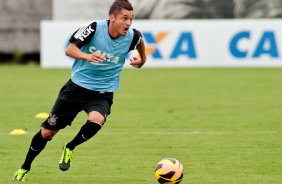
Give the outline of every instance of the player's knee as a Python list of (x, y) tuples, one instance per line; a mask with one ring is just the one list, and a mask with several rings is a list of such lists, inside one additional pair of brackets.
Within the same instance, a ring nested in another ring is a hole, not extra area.
[(44, 129), (46, 128), (41, 128), (41, 134), (44, 139), (49, 141), (52, 140), (52, 139), (56, 134), (58, 131), (56, 130), (57, 131), (52, 130)]
[(105, 122), (105, 117), (101, 114), (97, 112), (92, 112), (90, 113), (89, 113), (88, 117), (88, 121), (97, 123), (98, 124), (103, 125)]

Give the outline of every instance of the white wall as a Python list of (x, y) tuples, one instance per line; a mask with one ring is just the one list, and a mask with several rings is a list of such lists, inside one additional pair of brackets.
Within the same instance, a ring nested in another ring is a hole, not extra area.
[(53, 19), (56, 20), (87, 20), (95, 18), (96, 19), (104, 19), (108, 17), (108, 12), (110, 5), (115, 1), (113, 0), (63, 0), (53, 0), (53, 6), (52, 11)]

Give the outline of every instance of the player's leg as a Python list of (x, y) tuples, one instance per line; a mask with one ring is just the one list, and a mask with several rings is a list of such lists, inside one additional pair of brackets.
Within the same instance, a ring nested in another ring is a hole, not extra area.
[(72, 92), (76, 90), (71, 87), (68, 81), (62, 88), (49, 116), (42, 124), (42, 128), (33, 138), (24, 163), (20, 169), (14, 174), (14, 180), (23, 181), (25, 180), (29, 170), (30, 170), (31, 164), (36, 156), (44, 149), (48, 141), (50, 141), (56, 134), (59, 130), (64, 128), (71, 123), (78, 113), (83, 107), (78, 103), (67, 99), (73, 97)]
[(31, 165), (33, 161), (45, 147), (48, 141), (49, 141), (55, 136), (58, 131), (59, 130), (50, 130), (43, 128), (41, 128), (39, 132), (35, 134), (32, 140), (28, 151), (24, 162), (20, 169), (19, 170), (15, 172), (13, 180), (18, 181), (25, 181), (27, 177), (29, 170), (30, 172)]
[(68, 170), (71, 164), (72, 159), (73, 151), (75, 147), (87, 141), (95, 135), (101, 128), (105, 122), (106, 120), (107, 114), (109, 116), (113, 98), (113, 94), (112, 93), (108, 93), (103, 95), (99, 94), (103, 97), (100, 99), (90, 100), (90, 102), (85, 106), (85, 110), (88, 114), (88, 118), (87, 122), (83, 125), (78, 133), (73, 139), (73, 140), (66, 144), (64, 147), (63, 151), (59, 165), (59, 168), (64, 171)]
[(73, 151), (75, 147), (79, 145), (93, 137), (101, 128), (104, 123), (104, 117), (98, 112), (94, 111), (89, 113), (89, 116), (95, 116), (95, 118), (93, 119), (88, 119), (86, 123), (83, 125), (78, 133), (74, 138), (73, 140), (68, 143), (63, 147), (63, 151), (59, 164), (59, 168), (63, 171), (65, 171), (69, 169), (72, 161), (73, 159)]
[(58, 131), (59, 130), (50, 130), (43, 128), (41, 128), (39, 132), (36, 134), (34, 136), (32, 140), (25, 160), (21, 168), (25, 169), (26, 170), (30, 170), (31, 164), (34, 159), (45, 147), (48, 141), (53, 140), (51, 139), (55, 136)]

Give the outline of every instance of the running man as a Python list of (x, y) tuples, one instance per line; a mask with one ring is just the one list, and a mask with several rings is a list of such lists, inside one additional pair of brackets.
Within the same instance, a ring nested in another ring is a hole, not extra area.
[(59, 164), (59, 168), (63, 171), (69, 170), (73, 157), (73, 152), (75, 147), (85, 142), (95, 135), (102, 127), (111, 111), (111, 106), (113, 102), (113, 92), (119, 90), (120, 86), (120, 73), (125, 62), (125, 58), (129, 51), (137, 49), (138, 54), (130, 59), (130, 65), (136, 68), (141, 68), (146, 61), (145, 46), (140, 32), (135, 29), (130, 28), (134, 16), (132, 4), (127, 0), (116, 0), (111, 6), (109, 12), (109, 20), (101, 20), (92, 22), (85, 26), (80, 27), (70, 38), (70, 44), (65, 51), (66, 55), (75, 59), (72, 68), (71, 78), (62, 88), (48, 118), (43, 122), (40, 131), (34, 135), (32, 140), (24, 162), (20, 169), (14, 173), (13, 181), (25, 181), (31, 168), (31, 165), (36, 156), (44, 149), (48, 141), (51, 141), (58, 131), (71, 124), (78, 113), (83, 110), (87, 113), (88, 117), (87, 121), (81, 128), (77, 135), (71, 141), (64, 145), (63, 150)]

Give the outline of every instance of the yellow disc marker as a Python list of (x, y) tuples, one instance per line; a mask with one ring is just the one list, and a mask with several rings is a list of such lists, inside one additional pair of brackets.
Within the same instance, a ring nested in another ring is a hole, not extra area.
[(22, 129), (21, 129), (16, 129), (12, 131), (8, 134), (13, 135), (23, 135), (28, 133), (24, 130)]
[(40, 119), (44, 119), (48, 118), (49, 114), (45, 112), (40, 112), (42, 113), (39, 113), (34, 117)]

